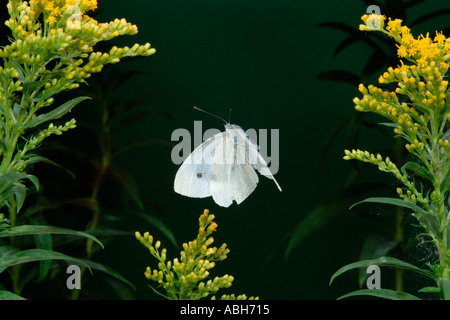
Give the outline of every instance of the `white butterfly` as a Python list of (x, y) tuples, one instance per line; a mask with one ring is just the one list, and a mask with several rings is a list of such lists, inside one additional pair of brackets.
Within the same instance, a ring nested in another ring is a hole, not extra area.
[(245, 133), (241, 127), (228, 123), (222, 119), (225, 123), (225, 131), (212, 136), (200, 145), (186, 158), (177, 172), (174, 183), (174, 190), (181, 195), (196, 198), (212, 197), (217, 204), (224, 207), (229, 207), (234, 200), (238, 204), (245, 200), (254, 190), (259, 180), (254, 169), (258, 170), (260, 174), (274, 181), (281, 192), (281, 188), (270, 171), (265, 160), (258, 151), (258, 147)]

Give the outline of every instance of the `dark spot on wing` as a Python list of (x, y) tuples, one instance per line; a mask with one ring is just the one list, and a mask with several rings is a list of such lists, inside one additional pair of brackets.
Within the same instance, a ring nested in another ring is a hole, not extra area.
[(202, 173), (198, 172), (200, 173), (197, 173), (196, 177), (197, 175), (197, 178), (201, 179), (199, 178), (202, 178)]

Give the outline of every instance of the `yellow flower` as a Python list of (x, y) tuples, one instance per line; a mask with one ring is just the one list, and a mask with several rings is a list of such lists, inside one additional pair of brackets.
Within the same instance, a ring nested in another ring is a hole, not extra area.
[(51, 12), (54, 8), (54, 5), (52, 1), (46, 1), (44, 5), (44, 10), (49, 11), (47, 12)]
[(446, 37), (441, 33), (443, 32), (436, 32), (436, 36), (435, 36), (434, 40), (437, 44), (441, 46), (442, 45), (443, 45), (445, 41), (446, 43)]
[(400, 19), (391, 20), (391, 18), (389, 18), (389, 21), (387, 25), (386, 30), (392, 33), (397, 34), (401, 33), (401, 26), (402, 20)]
[(398, 49), (397, 52), (398, 56), (404, 58), (408, 56), (408, 52), (407, 48), (403, 45), (397, 45)]
[(52, 11), (52, 15), (57, 16), (61, 16), (62, 13), (60, 8), (59, 7), (55, 7)]
[(55, 24), (57, 20), (55, 16), (51, 15), (46, 19), (46, 22), (51, 25)]

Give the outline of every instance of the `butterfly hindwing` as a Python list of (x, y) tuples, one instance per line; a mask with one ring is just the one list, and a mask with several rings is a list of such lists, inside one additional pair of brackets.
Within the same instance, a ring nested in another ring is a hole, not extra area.
[(245, 155), (245, 149), (239, 140), (239, 136), (236, 135), (236, 129), (226, 130), (227, 134), (222, 139), (221, 143), (217, 145), (216, 154), (214, 160), (214, 164), (211, 169), (211, 179), (210, 183), (211, 193), (215, 202), (221, 206), (228, 207), (235, 201), (239, 204), (249, 196), (254, 190), (258, 182), (258, 178), (253, 168), (246, 162)]

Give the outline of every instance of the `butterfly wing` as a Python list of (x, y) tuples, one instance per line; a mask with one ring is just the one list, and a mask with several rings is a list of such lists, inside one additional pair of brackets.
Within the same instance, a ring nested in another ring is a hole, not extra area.
[(235, 133), (239, 136), (238, 141), (245, 144), (245, 152), (246, 162), (250, 164), (254, 168), (259, 171), (261, 175), (273, 180), (280, 191), (282, 191), (280, 186), (274, 177), (270, 170), (266, 161), (259, 152), (257, 144), (250, 139), (241, 128)]
[(234, 200), (239, 204), (247, 198), (254, 190), (258, 182), (258, 177), (254, 170), (245, 160), (245, 150), (244, 146), (238, 142), (238, 138), (233, 130), (226, 130), (226, 135), (220, 139), (222, 140), (217, 146), (214, 158), (214, 163), (211, 169), (210, 184), (211, 193), (215, 202), (220, 206), (227, 207), (231, 205)]
[(225, 134), (225, 132), (221, 132), (208, 139), (194, 150), (185, 160), (177, 172), (174, 183), (174, 191), (185, 196), (196, 198), (202, 198), (211, 196), (210, 185), (211, 167), (214, 161), (214, 157), (217, 144), (221, 142), (222, 138)]

